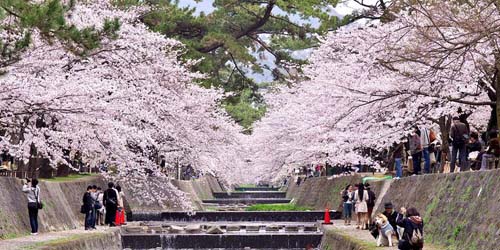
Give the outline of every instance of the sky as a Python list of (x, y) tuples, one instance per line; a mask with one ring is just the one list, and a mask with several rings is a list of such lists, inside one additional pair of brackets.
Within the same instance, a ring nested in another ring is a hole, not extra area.
[[(213, 0), (202, 0), (198, 2), (194, 0), (179, 0), (179, 7), (195, 7), (196, 9), (195, 14), (199, 14), (203, 11), (206, 15), (216, 9), (212, 6)], [(331, 14), (337, 16), (341, 18), (346, 15), (351, 13), (355, 10), (360, 9), (359, 5), (350, 0), (346, 0), (337, 5), (335, 8), (329, 7)], [(273, 81), (273, 77), (270, 71), (264, 69), (264, 73), (252, 73), (249, 72), (247, 76), (254, 79), (257, 83), (268, 82)], [(298, 23), (310, 23), (314, 27), (319, 27), (319, 19), (311, 19), (305, 20), (301, 19), (298, 15), (291, 16), (291, 20)], [(256, 58), (259, 58), (259, 63), (261, 64), (268, 65), (270, 68), (274, 68), (274, 57), (269, 53), (262, 58), (256, 55)], [(310, 55), (312, 49), (302, 51), (298, 51), (294, 53), (298, 58), (305, 58)], [(279, 9), (274, 9), (273, 12), (275, 14), (281, 14), (284, 12)], [(376, 0), (365, 0), (368, 4), (378, 1)], [(263, 38), (264, 40), (267, 38)]]

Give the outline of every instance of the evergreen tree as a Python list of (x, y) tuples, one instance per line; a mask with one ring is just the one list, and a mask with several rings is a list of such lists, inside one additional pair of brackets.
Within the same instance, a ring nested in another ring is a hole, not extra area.
[[(142, 16), (142, 21), (154, 30), (172, 38), (176, 38), (186, 44), (187, 50), (184, 59), (202, 59), (193, 69), (205, 73), (210, 76), (201, 83), (206, 87), (214, 86), (221, 87), (236, 94), (226, 100), (225, 104), (230, 114), (238, 121), (245, 121), (243, 125), (248, 127), (252, 122), (247, 121), (258, 119), (264, 113), (255, 105), (249, 105), (260, 103), (259, 86), (254, 80), (248, 77), (248, 73), (259, 73), (265, 70), (271, 71), (275, 81), (281, 82), (297, 77), (301, 67), (307, 60), (291, 56), (294, 51), (310, 48), (316, 46), (318, 42), (317, 36), (337, 27), (339, 21), (337, 17), (331, 14), (331, 8), (338, 4), (337, 0), (213, 0), (214, 12), (196, 14), (195, 8), (182, 8), (178, 6), (179, 1), (163, 0), (150, 0), (145, 2), (153, 8)], [(144, 2), (139, 0), (116, 0), (117, 5), (139, 4)], [(271, 57), (275, 67), (264, 65), (260, 59)], [(318, 25), (310, 24), (313, 19)]]

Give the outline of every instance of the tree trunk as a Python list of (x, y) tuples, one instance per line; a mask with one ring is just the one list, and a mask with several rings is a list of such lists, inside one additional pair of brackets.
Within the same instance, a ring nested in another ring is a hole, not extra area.
[(496, 55), (495, 53), (495, 72), (496, 70), (495, 79), (496, 101), (496, 112), (497, 128), (499, 128), (500, 130), (500, 101), (499, 103), (500, 97), (500, 51), (497, 51)]

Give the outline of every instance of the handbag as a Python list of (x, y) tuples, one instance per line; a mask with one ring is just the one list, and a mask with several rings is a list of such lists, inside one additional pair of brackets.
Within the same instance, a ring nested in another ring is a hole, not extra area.
[(432, 152), (433, 153), (429, 153), (430, 161), (431, 164), (433, 164), (437, 163), (436, 157), (434, 153)]
[(36, 189), (33, 191), (35, 196), (37, 209), (43, 209), (43, 204), (40, 200), (40, 203), (39, 200), (36, 190), (38, 189)]
[(81, 212), (79, 213), (86, 214), (86, 210), (85, 205), (81, 205), (80, 211)]

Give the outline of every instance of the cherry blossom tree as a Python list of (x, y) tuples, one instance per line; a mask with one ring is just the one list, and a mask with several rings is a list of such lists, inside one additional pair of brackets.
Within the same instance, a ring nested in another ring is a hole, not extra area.
[[(162, 154), (168, 164), (191, 164), (201, 173), (212, 174), (229, 183), (234, 179), (234, 169), (244, 164), (238, 147), (240, 127), (230, 120), (216, 102), (223, 97), (220, 90), (201, 88), (192, 82), (203, 75), (189, 72), (176, 58), (182, 53), (183, 44), (150, 31), (136, 19), (143, 11), (140, 7), (123, 10), (114, 7), (107, 1), (91, 1), (77, 4), (68, 14), (68, 22), (79, 28), (92, 27), (102, 28), (104, 19), (119, 19), (121, 25), (117, 38), (104, 40), (99, 48), (92, 51), (84, 58), (76, 56), (68, 51), (57, 41), (49, 43), (34, 32), (32, 45), (25, 53), (21, 60), (9, 66), (6, 75), (0, 78), (4, 87), (0, 94), (0, 122), (2, 130), (1, 147), (17, 158), (26, 160), (33, 156), (32, 148), (36, 148), (36, 156), (48, 158), (54, 167), (67, 161), (64, 150), (80, 154), (84, 162), (92, 166), (104, 161), (117, 169), (112, 177), (143, 192), (151, 200), (162, 201), (166, 196), (143, 186), (147, 184), (161, 186), (158, 182), (149, 181), (148, 176), (162, 176), (157, 160)], [(168, 183), (173, 196), (179, 197), (188, 206), (186, 197)]]
[[(400, 140), (416, 125), (430, 126), (445, 116), (456, 114), (459, 108), (473, 112), (469, 118), (472, 125), (484, 129), (489, 118), (492, 102), (491, 95), (492, 87), (484, 84), (490, 76), (485, 69), (493, 57), (491, 43), (476, 42), (474, 49), (455, 50), (439, 51), (445, 45), (430, 38), (448, 40), (434, 30), (439, 28), (423, 11), (433, 12), (432, 17), (450, 18), (457, 10), (436, 5), (417, 5), (418, 10), (399, 7), (398, 11), (392, 13), (392, 22), (368, 21), (359, 21), (329, 34), (311, 57), (311, 65), (304, 71), (310, 80), (296, 84), (291, 88), (280, 88), (274, 93), (268, 94), (266, 99), (270, 105), (269, 114), (255, 128), (253, 143), (266, 152), (262, 160), (254, 164), (273, 171), (267, 177), (273, 176), (283, 166), (296, 162), (303, 164), (319, 159), (337, 161), (350, 160), (357, 163), (355, 150), (364, 147), (383, 149)], [(451, 19), (443, 27), (451, 27), (446, 34), (455, 37), (452, 31), (462, 29), (452, 25), (465, 24), (461, 22), (453, 24)], [(466, 7), (458, 16), (464, 19), (474, 12)], [(486, 11), (476, 17), (478, 22), (493, 12)], [(493, 23), (499, 15), (494, 15), (488, 23)], [(458, 40), (469, 38), (456, 36)], [(484, 29), (478, 33), (487, 34)]]

